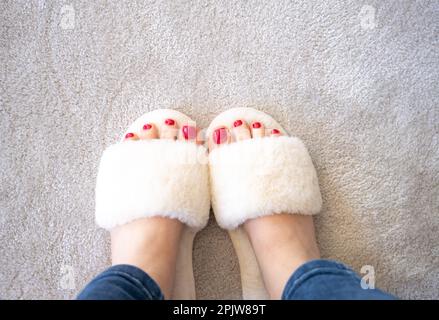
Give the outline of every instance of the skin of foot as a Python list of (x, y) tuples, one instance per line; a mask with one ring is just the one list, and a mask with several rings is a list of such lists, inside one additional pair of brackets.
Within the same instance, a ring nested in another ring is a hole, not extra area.
[[(111, 249), (112, 265), (123, 264), (127, 264), (135, 266), (141, 269), (147, 273), (154, 279), (161, 289), (166, 299), (171, 296), (174, 281), (178, 247), (183, 229), (183, 225), (179, 220), (161, 217), (151, 217), (138, 219), (126, 224), (113, 228), (110, 233), (111, 239)], [(158, 139), (185, 140), (191, 143), (197, 143), (197, 130), (195, 126), (186, 125), (179, 128), (175, 119), (165, 119), (163, 124), (153, 123), (146, 123), (140, 132), (133, 132), (127, 133), (123, 143), (131, 141)], [(161, 126), (159, 131), (157, 126)]]
[[(292, 273), (300, 266), (308, 261), (320, 258), (320, 254), (316, 241), (313, 220), (311, 216), (292, 214), (276, 214), (246, 221), (243, 226), (248, 235), (256, 256), (266, 288), (272, 299), (280, 299), (285, 286)], [(248, 139), (259, 139), (267, 136), (277, 137), (282, 135), (281, 131), (275, 128), (267, 129), (261, 122), (254, 122), (249, 125), (244, 120), (236, 119), (232, 127), (222, 126), (215, 129), (209, 138), (208, 142), (210, 151), (227, 144)]]

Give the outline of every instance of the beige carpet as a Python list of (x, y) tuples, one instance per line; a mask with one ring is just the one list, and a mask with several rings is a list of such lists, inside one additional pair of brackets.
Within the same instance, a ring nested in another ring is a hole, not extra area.
[[(319, 243), (324, 257), (342, 260), (359, 271), (364, 264), (374, 266), (377, 286), (403, 298), (439, 298), (439, 200), (438, 183), (439, 161), (438, 143), (439, 121), (439, 1), (173, 1), (1, 1), (0, 5), (1, 25), (0, 164), (0, 298), (36, 299), (72, 298), (86, 282), (109, 264), (109, 236), (94, 225), (94, 188), (97, 164), (104, 148), (117, 140), (131, 122), (148, 110), (169, 107), (185, 112), (205, 127), (220, 112), (234, 106), (253, 106), (273, 115), (287, 130), (306, 141), (317, 168), (324, 200), (324, 210), (316, 220)], [(194, 260), (198, 298), (240, 298), (239, 268), (228, 235), (218, 228), (211, 217), (210, 225), (196, 237)]]

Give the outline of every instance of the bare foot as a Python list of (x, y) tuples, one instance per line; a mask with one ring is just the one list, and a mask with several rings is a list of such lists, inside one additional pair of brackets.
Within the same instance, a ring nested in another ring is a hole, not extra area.
[[(315, 238), (314, 226), (312, 216), (284, 214), (278, 214), (249, 220), (243, 224), (254, 250), (261, 270), (265, 285), (272, 299), (280, 299), (284, 288), (290, 276), (299, 266), (308, 261), (320, 258), (319, 250)], [(209, 146), (210, 150), (220, 147), (223, 145), (247, 139), (256, 139), (268, 136), (273, 137), (277, 137), (282, 135), (281, 131), (275, 128), (266, 129), (263, 123), (255, 122), (250, 125), (238, 118), (234, 123), (232, 128), (222, 126), (215, 129), (209, 139)]]
[[(170, 297), (174, 283), (175, 271), (178, 249), (183, 229), (183, 225), (179, 220), (161, 217), (151, 217), (138, 219), (126, 224), (116, 227), (111, 230), (111, 245), (112, 265), (123, 264), (134, 265), (149, 274), (158, 284), (166, 298)], [(191, 143), (195, 143), (196, 139), (197, 131), (195, 127), (185, 126), (178, 128), (174, 119), (166, 119), (163, 124), (146, 123), (141, 132), (126, 134), (124, 143), (140, 140), (159, 139), (177, 139), (186, 140)], [(156, 125), (161, 125), (160, 138)]]

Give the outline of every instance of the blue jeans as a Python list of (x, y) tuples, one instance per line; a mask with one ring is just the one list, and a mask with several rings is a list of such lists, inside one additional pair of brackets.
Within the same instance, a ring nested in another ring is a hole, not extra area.
[[(383, 299), (387, 300), (396, 298), (378, 289), (363, 289), (361, 286), (361, 279), (354, 271), (342, 264), (334, 261), (326, 260), (314, 260), (306, 263), (299, 267), (292, 275), (288, 281), (283, 292), (282, 299), (287, 300), (308, 300), (316, 299), (320, 300), (339, 299), (361, 299), (368, 300)], [(164, 297), (158, 285), (150, 276), (140, 269), (136, 267), (128, 265), (117, 265), (111, 267), (92, 280), (82, 291), (77, 298), (81, 300), (91, 299), (96, 300), (162, 300)]]

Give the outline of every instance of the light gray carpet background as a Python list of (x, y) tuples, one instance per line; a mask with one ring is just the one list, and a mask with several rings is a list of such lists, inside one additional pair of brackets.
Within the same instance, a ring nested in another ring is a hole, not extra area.
[[(174, 108), (188, 114), (204, 127), (220, 112), (236, 106), (254, 106), (274, 116), (286, 129), (306, 141), (318, 172), (325, 208), (316, 219), (318, 239), (324, 257), (342, 260), (359, 272), (364, 265), (374, 266), (376, 285), (402, 298), (439, 298), (439, 224), (438, 185), (439, 1), (164, 1), (9, 1), (1, 0), (0, 192), (0, 297), (24, 299), (71, 299), (86, 282), (109, 264), (109, 235), (94, 225), (94, 188), (98, 162), (105, 147), (117, 141), (125, 128), (141, 114), (157, 108)], [(194, 261), (198, 298), (240, 298), (239, 267), (228, 236), (211, 219), (209, 226), (198, 235), (195, 242)]]

